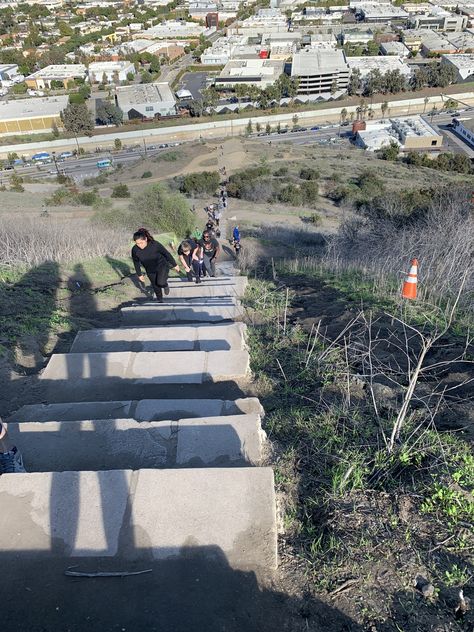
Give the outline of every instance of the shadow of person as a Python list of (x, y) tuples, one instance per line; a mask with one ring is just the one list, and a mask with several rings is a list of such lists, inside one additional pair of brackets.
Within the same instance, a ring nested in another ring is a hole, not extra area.
[[(152, 558), (150, 549), (138, 551), (133, 560), (120, 555), (108, 558), (96, 556), (61, 559), (50, 555), (35, 559), (19, 555), (9, 574), (8, 587), (8, 607), (2, 615), (2, 623), (9, 632), (39, 632), (43, 630), (61, 630), (97, 632), (116, 630), (161, 632), (308, 632), (363, 632), (363, 628), (339, 610), (314, 597), (296, 597), (272, 588), (269, 581), (257, 576), (254, 571), (232, 568), (221, 548), (216, 545), (200, 546), (191, 542), (178, 549), (154, 549)], [(103, 577), (83, 578), (64, 577), (64, 571), (69, 567), (78, 572), (134, 572), (146, 570), (150, 572), (122, 578)], [(28, 608), (24, 603), (24, 578), (28, 576)], [(8, 563), (11, 558), (0, 552), (0, 563)], [(5, 573), (0, 580), (0, 586), (7, 586)]]
[(50, 353), (51, 336), (57, 304), (57, 294), (60, 282), (60, 274), (58, 262), (47, 261), (24, 272), (19, 280), (12, 282), (14, 270), (11, 277), (8, 270), (4, 271), (0, 280), (0, 344), (8, 351), (0, 360), (0, 415), (5, 416), (17, 406), (24, 403), (25, 396), (32, 397), (35, 386), (35, 377), (29, 377), (43, 367), (46, 354)]
[(140, 281), (139, 280), (134, 271), (132, 271), (130, 267), (127, 263), (113, 258), (106, 254), (105, 259), (117, 274), (121, 280), (128, 278), (132, 281), (133, 285), (143, 294), (150, 297), (150, 293), (146, 288), (145, 284)]

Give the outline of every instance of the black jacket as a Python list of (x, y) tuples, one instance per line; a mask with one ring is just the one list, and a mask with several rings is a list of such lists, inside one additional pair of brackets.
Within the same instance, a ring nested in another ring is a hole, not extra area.
[(153, 274), (164, 268), (168, 269), (176, 266), (175, 260), (162, 244), (156, 241), (150, 241), (144, 249), (140, 249), (137, 245), (134, 245), (131, 252), (132, 259), (134, 263), (136, 273), (140, 276), (142, 274), (141, 265), (145, 268), (146, 273)]

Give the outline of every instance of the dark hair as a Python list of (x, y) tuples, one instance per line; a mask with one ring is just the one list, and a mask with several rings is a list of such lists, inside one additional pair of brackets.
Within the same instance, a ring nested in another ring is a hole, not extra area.
[(138, 239), (146, 239), (148, 243), (149, 242), (155, 241), (153, 237), (148, 230), (142, 227), (137, 230), (133, 235), (133, 241), (135, 241)]
[(210, 236), (210, 231), (208, 230), (204, 230), (202, 234), (203, 238), (205, 236)]

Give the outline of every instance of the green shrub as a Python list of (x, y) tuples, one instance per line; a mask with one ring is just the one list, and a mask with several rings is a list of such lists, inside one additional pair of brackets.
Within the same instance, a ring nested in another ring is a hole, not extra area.
[(103, 208), (96, 213), (95, 218), (97, 222), (111, 226), (123, 227), (132, 231), (141, 226), (145, 226), (154, 232), (172, 232), (182, 237), (195, 226), (196, 220), (185, 197), (179, 193), (172, 192), (162, 183), (149, 186), (141, 193), (133, 197), (127, 210)]
[[(271, 172), (269, 166), (265, 164), (260, 166), (243, 170), (236, 173), (230, 176), (228, 185), (227, 186), (227, 191), (229, 196), (245, 199), (249, 199), (246, 196), (253, 183), (259, 179), (262, 181), (265, 176), (269, 176)], [(264, 186), (268, 186), (268, 178), (265, 179), (266, 185)]]
[(211, 195), (215, 193), (220, 183), (220, 177), (218, 172), (214, 172), (204, 171), (205, 172), (193, 173), (182, 176), (175, 179), (178, 184), (179, 191), (185, 195), (202, 194), (206, 194)]
[(78, 205), (93, 206), (96, 202), (100, 201), (100, 198), (96, 192), (97, 191), (86, 191), (78, 193), (75, 197), (76, 198), (75, 203)]
[(84, 185), (89, 187), (90, 186), (94, 186), (100, 184), (104, 184), (107, 182), (107, 178), (108, 174), (105, 172), (101, 172), (97, 177), (85, 178), (83, 182)]
[(318, 200), (319, 194), (319, 190), (317, 182), (309, 180), (302, 183), (301, 187), (300, 187), (303, 203), (310, 204), (314, 204)]
[(111, 196), (113, 198), (128, 198), (130, 197), (130, 193), (129, 189), (127, 185), (123, 183), (121, 183), (116, 185), (113, 189)]
[(284, 203), (289, 204), (293, 206), (300, 206), (302, 203), (302, 195), (301, 191), (298, 187), (293, 184), (289, 184), (282, 188), (279, 193), (279, 200)]
[(145, 171), (142, 175), (141, 177), (142, 179), (151, 178), (152, 176), (152, 172), (150, 171)]
[(180, 152), (174, 151), (170, 151), (172, 152), (166, 152), (158, 155), (154, 160), (157, 162), (162, 161), (169, 162), (173, 162), (177, 161), (180, 156)]
[(273, 174), (276, 177), (280, 177), (284, 176), (288, 174), (289, 170), (287, 166), (282, 166), (275, 170)]
[(311, 181), (314, 181), (319, 179), (319, 174), (316, 170), (312, 168), (306, 167), (307, 168), (302, 168), (299, 175), (300, 179)]

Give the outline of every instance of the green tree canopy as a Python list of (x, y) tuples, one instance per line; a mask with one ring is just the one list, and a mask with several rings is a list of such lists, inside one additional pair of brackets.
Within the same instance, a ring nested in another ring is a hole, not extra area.
[(78, 103), (69, 103), (66, 109), (60, 114), (66, 131), (75, 135), (76, 137), (81, 134), (91, 136), (94, 128), (92, 117), (86, 105)]

